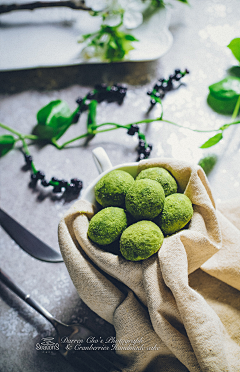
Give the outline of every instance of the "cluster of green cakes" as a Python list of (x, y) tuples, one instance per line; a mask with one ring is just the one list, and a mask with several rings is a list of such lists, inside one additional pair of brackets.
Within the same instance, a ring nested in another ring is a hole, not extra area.
[(128, 173), (122, 170), (113, 170), (102, 177), (95, 186), (95, 197), (102, 209), (92, 217), (89, 224), (88, 233), (88, 237), (102, 248), (113, 253), (122, 255), (125, 259), (133, 261), (139, 261), (147, 258), (151, 256), (159, 250), (165, 237), (173, 234), (184, 228), (192, 218), (193, 214), (193, 209), (191, 201), (186, 195), (179, 193), (177, 183), (173, 176), (165, 168), (159, 167), (153, 167), (142, 170), (135, 179)]

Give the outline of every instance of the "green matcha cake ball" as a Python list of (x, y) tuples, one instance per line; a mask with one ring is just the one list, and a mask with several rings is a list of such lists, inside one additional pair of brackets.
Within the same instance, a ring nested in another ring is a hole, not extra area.
[(101, 178), (98, 182), (95, 187), (95, 196), (97, 201), (101, 206), (106, 207), (123, 207), (125, 202), (125, 197), (126, 193), (129, 188), (134, 182), (134, 178), (128, 173), (124, 171), (120, 170), (113, 170)]
[(161, 214), (154, 220), (159, 226), (165, 235), (170, 235), (175, 233), (182, 229), (191, 219), (193, 215), (193, 209), (192, 204), (190, 200), (185, 194), (175, 193), (166, 197), (163, 210)]
[(93, 216), (89, 224), (88, 231), (88, 235), (91, 240), (96, 243), (100, 245), (108, 245), (110, 244), (119, 238), (121, 234), (127, 226), (127, 217), (125, 212), (122, 208), (114, 207), (109, 207), (103, 209)]
[(162, 211), (164, 204), (165, 196), (164, 191), (161, 185), (156, 181), (148, 179), (142, 179), (140, 180), (136, 180), (133, 185), (128, 191), (126, 195), (125, 202), (126, 207), (127, 211), (133, 215), (137, 220), (143, 219), (152, 220)]
[(124, 258), (131, 261), (137, 261), (145, 259), (151, 256), (159, 250), (163, 242), (164, 238), (163, 234), (158, 226), (151, 221), (142, 220), (128, 227), (122, 234), (120, 240), (120, 251)]
[(174, 193), (177, 193), (177, 185), (176, 181), (170, 173), (165, 169), (161, 167), (150, 167), (152, 168), (148, 168), (141, 171), (136, 178), (136, 180), (143, 179), (151, 179), (156, 181), (160, 183), (162, 186), (164, 190), (165, 196), (167, 196)]

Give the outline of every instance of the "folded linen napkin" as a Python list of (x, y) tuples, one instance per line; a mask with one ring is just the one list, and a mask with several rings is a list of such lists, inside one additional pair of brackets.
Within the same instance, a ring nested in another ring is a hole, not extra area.
[[(194, 213), (188, 228), (164, 239), (164, 243), (158, 252), (146, 260), (135, 262), (127, 261), (122, 257), (104, 251), (89, 240), (87, 234), (89, 221), (96, 211), (93, 205), (85, 200), (76, 201), (59, 223), (59, 243), (63, 258), (72, 280), (82, 300), (101, 317), (114, 325), (116, 332), (116, 349), (117, 353), (128, 357), (128, 363), (123, 372), (197, 371), (232, 372), (240, 371), (240, 199), (225, 203), (216, 208), (208, 181), (201, 167), (172, 159), (152, 159), (139, 162), (138, 172), (148, 167), (158, 166), (166, 168), (177, 180), (180, 192), (184, 192), (193, 203)], [(109, 280), (109, 276), (124, 284), (120, 286)]]

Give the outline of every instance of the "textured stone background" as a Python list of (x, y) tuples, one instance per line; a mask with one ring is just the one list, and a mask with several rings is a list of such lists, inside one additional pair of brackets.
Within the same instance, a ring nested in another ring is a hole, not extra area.
[[(38, 69), (8, 72), (0, 72), (0, 122), (10, 126), (24, 133), (29, 133), (36, 122), (36, 112), (53, 99), (64, 99), (74, 110), (76, 97), (85, 95), (96, 83), (103, 82), (109, 83), (120, 82), (128, 83), (128, 92), (123, 105), (101, 103), (98, 112), (98, 123), (110, 121), (121, 123), (127, 123), (144, 118), (149, 106), (149, 99), (146, 93), (159, 77), (166, 77), (173, 72), (175, 68), (188, 68), (191, 73), (186, 77), (185, 82), (177, 91), (171, 92), (163, 99), (164, 117), (185, 126), (201, 129), (214, 129), (227, 122), (232, 118), (216, 114), (207, 104), (208, 86), (223, 78), (236, 61), (226, 46), (233, 37), (239, 36), (240, 22), (239, 0), (208, 0), (190, 0), (191, 7), (176, 3), (173, 9), (169, 28), (174, 38), (172, 48), (158, 61), (138, 63), (126, 62), (122, 63)], [(22, 250), (1, 229), (0, 234), (1, 247), (0, 251), (1, 267), (27, 291), (54, 315), (65, 322), (80, 322), (94, 329), (104, 336), (115, 334), (112, 326), (103, 321), (84, 304), (78, 296), (63, 263), (53, 264), (41, 262), (29, 256)], [(26, 305), (0, 283), (0, 343), (1, 347), (0, 370), (7, 372), (14, 371), (36, 372), (55, 371), (71, 371), (70, 367), (55, 355), (41, 353), (35, 349), (35, 345), (46, 335), (55, 335), (52, 326), (33, 310)], [(153, 144), (152, 157), (173, 157), (197, 163), (201, 157), (211, 152), (218, 155), (218, 163), (208, 178), (217, 202), (239, 195), (240, 171), (239, 126), (229, 128), (224, 135), (224, 140), (208, 151), (198, 147), (210, 136), (178, 128), (166, 123), (155, 123), (142, 126), (149, 142)], [(55, 195), (39, 186), (34, 190), (28, 187), (30, 173), (24, 170), (24, 159), (18, 148), (0, 160), (1, 173), (0, 186), (1, 207), (48, 244), (58, 251), (57, 226), (61, 217), (74, 201), (62, 195)], [(44, 171), (48, 177), (55, 176), (68, 179), (78, 177), (82, 179), (85, 189), (98, 174), (94, 164), (91, 152), (96, 146), (102, 146), (106, 151), (113, 165), (136, 160), (137, 137), (128, 137), (123, 129), (98, 135), (86, 145), (84, 141), (76, 143), (67, 149), (60, 151), (49, 145), (43, 147), (29, 146), (36, 166)], [(86, 116), (83, 114), (79, 123), (71, 128), (64, 136), (64, 141), (85, 132)], [(158, 115), (157, 107), (150, 115)]]

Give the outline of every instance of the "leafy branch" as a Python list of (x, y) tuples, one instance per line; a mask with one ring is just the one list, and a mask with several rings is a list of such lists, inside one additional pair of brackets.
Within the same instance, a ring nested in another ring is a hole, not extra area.
[[(125, 86), (118, 84), (112, 86), (108, 86), (104, 84), (99, 84), (83, 98), (80, 97), (76, 100), (77, 106), (72, 112), (66, 102), (61, 100), (52, 101), (37, 112), (37, 124), (34, 128), (32, 134), (23, 134), (8, 126), (0, 123), (0, 127), (11, 134), (5, 134), (0, 136), (0, 156), (3, 156), (13, 149), (16, 143), (21, 141), (26, 164), (31, 168), (31, 179), (34, 186), (39, 179), (44, 187), (53, 186), (53, 192), (61, 192), (63, 188), (78, 194), (82, 187), (82, 182), (77, 179), (71, 179), (70, 183), (65, 180), (60, 180), (54, 177), (49, 182), (45, 178), (45, 174), (36, 167), (28, 148), (27, 141), (35, 142), (44, 141), (51, 144), (60, 150), (75, 142), (85, 138), (90, 141), (97, 134), (119, 129), (127, 130), (127, 134), (132, 136), (137, 133), (139, 141), (137, 149), (138, 155), (138, 161), (149, 157), (152, 149), (152, 145), (147, 143), (146, 137), (140, 130), (140, 125), (155, 122), (162, 122), (195, 132), (208, 133), (216, 133), (203, 144), (200, 148), (208, 148), (213, 146), (219, 142), (223, 137), (223, 132), (231, 126), (240, 124), (240, 120), (236, 120), (240, 107), (240, 79), (236, 77), (229, 77), (209, 87), (210, 94), (216, 101), (227, 102), (227, 109), (229, 110), (228, 104), (234, 101), (234, 105), (231, 122), (227, 123), (216, 129), (207, 130), (195, 129), (181, 125), (166, 119), (163, 115), (162, 99), (168, 91), (175, 89), (175, 84), (179, 82), (189, 72), (186, 68), (184, 72), (176, 69), (174, 74), (170, 75), (168, 79), (159, 79), (151, 91), (146, 92), (150, 97), (150, 109), (156, 104), (160, 104), (162, 109), (161, 115), (156, 118), (139, 120), (126, 124), (107, 122), (98, 124), (96, 119), (98, 104), (103, 101), (122, 103), (125, 97), (127, 90)], [(88, 111), (86, 132), (67, 141), (61, 144), (59, 142), (60, 139), (70, 127), (78, 122), (79, 118), (84, 111)], [(201, 163), (208, 168), (216, 161), (212, 158), (205, 160)], [(238, 38), (238, 43), (234, 43), (235, 47), (240, 41)]]
[[(131, 132), (131, 128), (137, 128), (133, 134), (137, 131), (140, 139), (145, 141), (145, 148), (149, 147), (144, 136), (137, 127), (142, 124), (157, 122), (162, 122), (195, 132), (204, 133), (221, 132), (233, 125), (240, 124), (240, 120), (227, 123), (216, 129), (206, 130), (196, 129), (181, 125), (164, 118), (162, 113), (160, 117), (149, 119), (145, 119), (136, 121), (126, 124), (108, 122), (97, 124), (96, 120), (98, 100), (97, 96), (101, 95), (101, 91), (95, 89), (94, 91), (86, 95), (81, 101), (77, 108), (72, 112), (66, 102), (61, 100), (52, 101), (37, 112), (37, 117), (38, 123), (33, 130), (33, 134), (23, 134), (15, 130), (10, 127), (0, 123), (0, 127), (11, 133), (12, 134), (2, 135), (0, 137), (0, 156), (3, 156), (13, 149), (15, 144), (20, 140), (27, 155), (29, 151), (25, 140), (31, 140), (31, 142), (46, 141), (50, 143), (60, 150), (63, 149), (69, 145), (84, 138), (92, 139), (97, 134), (119, 129), (124, 129)], [(73, 138), (61, 144), (58, 141), (72, 124), (76, 124), (76, 116), (78, 120), (81, 112), (88, 110), (87, 129), (86, 133)], [(213, 146), (213, 138), (219, 138), (220, 133), (217, 133), (215, 136), (210, 138), (201, 148), (211, 147), (209, 145)], [(107, 87), (105, 92), (111, 92), (112, 87)], [(87, 102), (90, 95), (93, 99), (89, 102)]]
[[(240, 106), (240, 78), (237, 76), (232, 76), (230, 75), (222, 80), (209, 86), (209, 91), (208, 102), (211, 107), (216, 111), (222, 114), (232, 114), (232, 122), (224, 125), (219, 128), (217, 134), (207, 140), (200, 148), (208, 148), (213, 146), (219, 142), (223, 137), (223, 132), (228, 128), (233, 125), (239, 124), (239, 121), (235, 120), (239, 114)], [(235, 38), (229, 43), (228, 47), (232, 52), (236, 59), (240, 62), (240, 38)], [(240, 69), (239, 65), (237, 70), (240, 75)]]
[(67, 7), (76, 10), (80, 10), (89, 11), (93, 10), (91, 8), (86, 6), (84, 1), (80, 0), (76, 1), (71, 0), (61, 1), (63, 0), (59, 1), (38, 1), (27, 3), (20, 3), (4, 4), (0, 5), (0, 14), (3, 14), (8, 13), (14, 11), (31, 10), (43, 8), (62, 7)]

